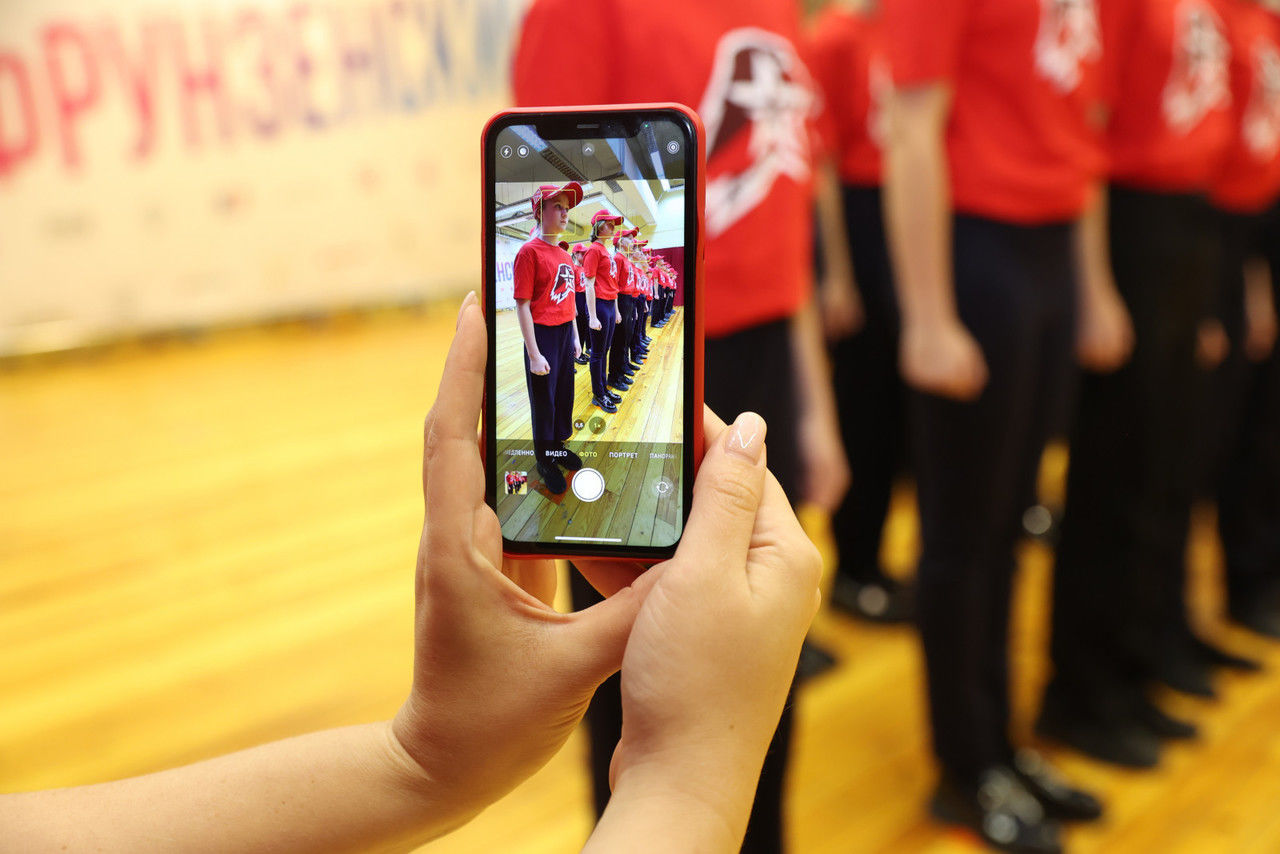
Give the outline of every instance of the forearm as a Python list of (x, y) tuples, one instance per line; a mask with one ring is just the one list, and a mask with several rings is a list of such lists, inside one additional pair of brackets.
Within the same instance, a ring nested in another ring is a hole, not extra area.
[(837, 423), (836, 407), (830, 367), (823, 339), (816, 301), (812, 298), (792, 317), (790, 325), (792, 353), (795, 360), (799, 390), (799, 403), (802, 417), (830, 418), (832, 424)]
[(519, 324), (529, 359), (535, 359), (541, 356), (536, 338), (529, 300), (518, 300), (516, 310)]
[(816, 190), (817, 226), (825, 273), (822, 285), (826, 287), (835, 286), (851, 287), (854, 279), (848, 235), (844, 220), (844, 210), (839, 181), (834, 169), (828, 163), (819, 171)]
[(0, 823), (7, 843), (20, 850), (171, 851), (217, 851), (328, 852), (408, 849), (463, 824), (478, 811), (452, 802), (448, 793), (437, 792), (427, 776), (402, 749), (386, 722), (318, 732), (277, 742), (184, 767), (105, 784), (0, 797)]
[(594, 277), (586, 279), (584, 284), (586, 297), (587, 312), (589, 319), (595, 320), (597, 318), (596, 307), (596, 294)]
[(1075, 251), (1078, 271), (1079, 287), (1084, 298), (1095, 296), (1113, 289), (1114, 284), (1109, 255), (1108, 224), (1108, 210), (1106, 196), (1101, 188), (1095, 188), (1095, 199), (1076, 224)]
[[(942, 125), (946, 106), (932, 106), (943, 115), (923, 115), (930, 108), (911, 103), (895, 103), (901, 96), (896, 95), (892, 110), (891, 139), (885, 157), (884, 203), (890, 248), (904, 324), (956, 319), (957, 314), (953, 289), (952, 246), (951, 242), (952, 216), (948, 170)], [(932, 93), (929, 97), (946, 99), (941, 93)]]

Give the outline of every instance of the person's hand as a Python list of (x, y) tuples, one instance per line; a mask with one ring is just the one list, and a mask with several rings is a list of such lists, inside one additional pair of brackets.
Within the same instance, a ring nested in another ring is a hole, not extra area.
[(616, 311), (615, 316), (615, 323), (621, 323), (623, 318), (620, 311)]
[(824, 337), (830, 343), (849, 336), (857, 332), (865, 321), (865, 312), (861, 297), (853, 281), (846, 277), (828, 277), (819, 290)]
[(601, 322), (595, 314), (591, 314), (589, 318), (589, 327), (593, 330), (600, 330), (602, 326)]
[(697, 477), (689, 520), (674, 558), (651, 569), (645, 578), (657, 576), (634, 624), (623, 661), (621, 683), (623, 726), (610, 771), (614, 797), (588, 849), (612, 850), (639, 813), (650, 815), (651, 850), (664, 849), (663, 834), (681, 834), (691, 822), (705, 832), (680, 837), (686, 850), (733, 850), (740, 845), (760, 769), (795, 671), (802, 640), (819, 604), (820, 555), (802, 530), (777, 480), (765, 469), (765, 425), (760, 416), (747, 412), (729, 429), (707, 410), (705, 418), (707, 452)]
[(423, 484), (426, 512), (417, 560), (415, 665), (412, 692), (391, 725), (395, 737), (421, 770), (432, 791), (446, 793), (450, 809), (467, 818), (495, 800), (543, 765), (565, 742), (583, 714), (597, 686), (619, 667), (630, 630), (648, 584), (646, 577), (592, 608), (566, 616), (549, 607), (556, 587), (554, 561), (503, 561), (500, 524), (484, 500), (485, 480), (476, 431), (482, 403), (487, 349), (484, 319), (472, 293), (464, 302), (437, 398), (424, 426)]
[(1277, 317), (1270, 279), (1270, 269), (1264, 265), (1256, 268), (1250, 265), (1246, 270), (1245, 309), (1245, 354), (1250, 361), (1261, 362), (1269, 356), (1276, 343), (1277, 335)]
[(840, 505), (851, 483), (851, 473), (845, 448), (834, 413), (824, 415), (814, 412), (801, 418), (798, 428), (798, 434), (803, 474), (803, 493), (805, 500), (816, 505), (828, 514), (833, 513)]
[(546, 358), (540, 354), (530, 356), (530, 373), (541, 376), (546, 375), (550, 373), (550, 367)]
[(1088, 370), (1101, 373), (1110, 373), (1122, 366), (1128, 359), (1134, 347), (1134, 332), (1128, 310), (1113, 286), (1087, 290), (1081, 301), (1076, 338), (1076, 354), (1080, 365)]
[(976, 399), (981, 393), (988, 379), (987, 366), (980, 347), (957, 317), (928, 323), (904, 323), (900, 348), (902, 376), (907, 383), (920, 391), (964, 401)]
[(581, 357), (582, 351), (582, 346), (581, 342), (576, 334), (573, 335), (574, 356), (575, 360)]
[(1202, 370), (1212, 370), (1223, 362), (1230, 350), (1230, 341), (1220, 321), (1216, 319), (1210, 318), (1201, 321), (1197, 331), (1196, 362)]

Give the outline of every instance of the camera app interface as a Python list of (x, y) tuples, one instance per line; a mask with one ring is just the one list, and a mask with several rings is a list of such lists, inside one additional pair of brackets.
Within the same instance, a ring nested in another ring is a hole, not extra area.
[(507, 539), (550, 544), (667, 547), (678, 541), (682, 520), (684, 365), (685, 143), (679, 127), (668, 121), (642, 123), (636, 136), (544, 140), (530, 124), (505, 128), (495, 136), (495, 205), (490, 217), (496, 284), (495, 340), (496, 450), (495, 482), (497, 514)]

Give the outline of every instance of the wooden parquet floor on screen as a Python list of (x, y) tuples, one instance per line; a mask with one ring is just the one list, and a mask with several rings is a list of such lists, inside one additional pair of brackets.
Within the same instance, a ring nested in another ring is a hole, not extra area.
[[(431, 402), (453, 327), (456, 304), (413, 315), (395, 313), (309, 326), (224, 333), (189, 342), (122, 346), (94, 354), (0, 365), (0, 682), (0, 791), (73, 785), (150, 771), (300, 732), (393, 715), (410, 681), (414, 557), (421, 518), (419, 467), (422, 419)], [(791, 849), (799, 854), (972, 851), (974, 842), (929, 823), (921, 809), (931, 784), (917, 644), (908, 628), (874, 628), (823, 610), (812, 636), (839, 655), (839, 665), (801, 690), (790, 800)], [(1268, 670), (1256, 676), (1222, 675), (1217, 703), (1169, 698), (1170, 708), (1201, 723), (1199, 742), (1171, 747), (1158, 771), (1131, 774), (1054, 751), (1062, 768), (1107, 796), (1108, 820), (1069, 832), (1071, 852), (1280, 852), (1280, 647), (1235, 631), (1217, 630), (1230, 647), (1264, 659)], [(576, 736), (542, 771), (469, 825), (428, 848), (443, 852), (560, 852), (576, 850), (591, 826), (582, 739)], [(1024, 550), (1015, 621), (1018, 724), (1025, 731), (1043, 675), (1048, 554), (1033, 545)], [(1218, 603), (1218, 555), (1207, 516), (1200, 515), (1192, 547), (1195, 610), (1206, 626)], [(892, 566), (909, 567), (915, 542), (910, 494), (896, 496), (886, 546)], [(1049, 487), (1061, 484), (1061, 454), (1049, 456)], [(822, 543), (821, 519), (805, 518)]]

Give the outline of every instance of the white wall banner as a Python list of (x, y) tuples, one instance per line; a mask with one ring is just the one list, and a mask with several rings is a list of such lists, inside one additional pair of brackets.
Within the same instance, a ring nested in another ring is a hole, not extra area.
[(480, 131), (488, 116), (508, 102), (509, 43), (525, 4), (519, 0), (327, 0), (320, 2), (193, 0), (179, 4), (123, 0), (3, 0), (0, 4), (0, 354), (61, 347), (131, 332), (247, 320), (464, 292), (480, 285)]

